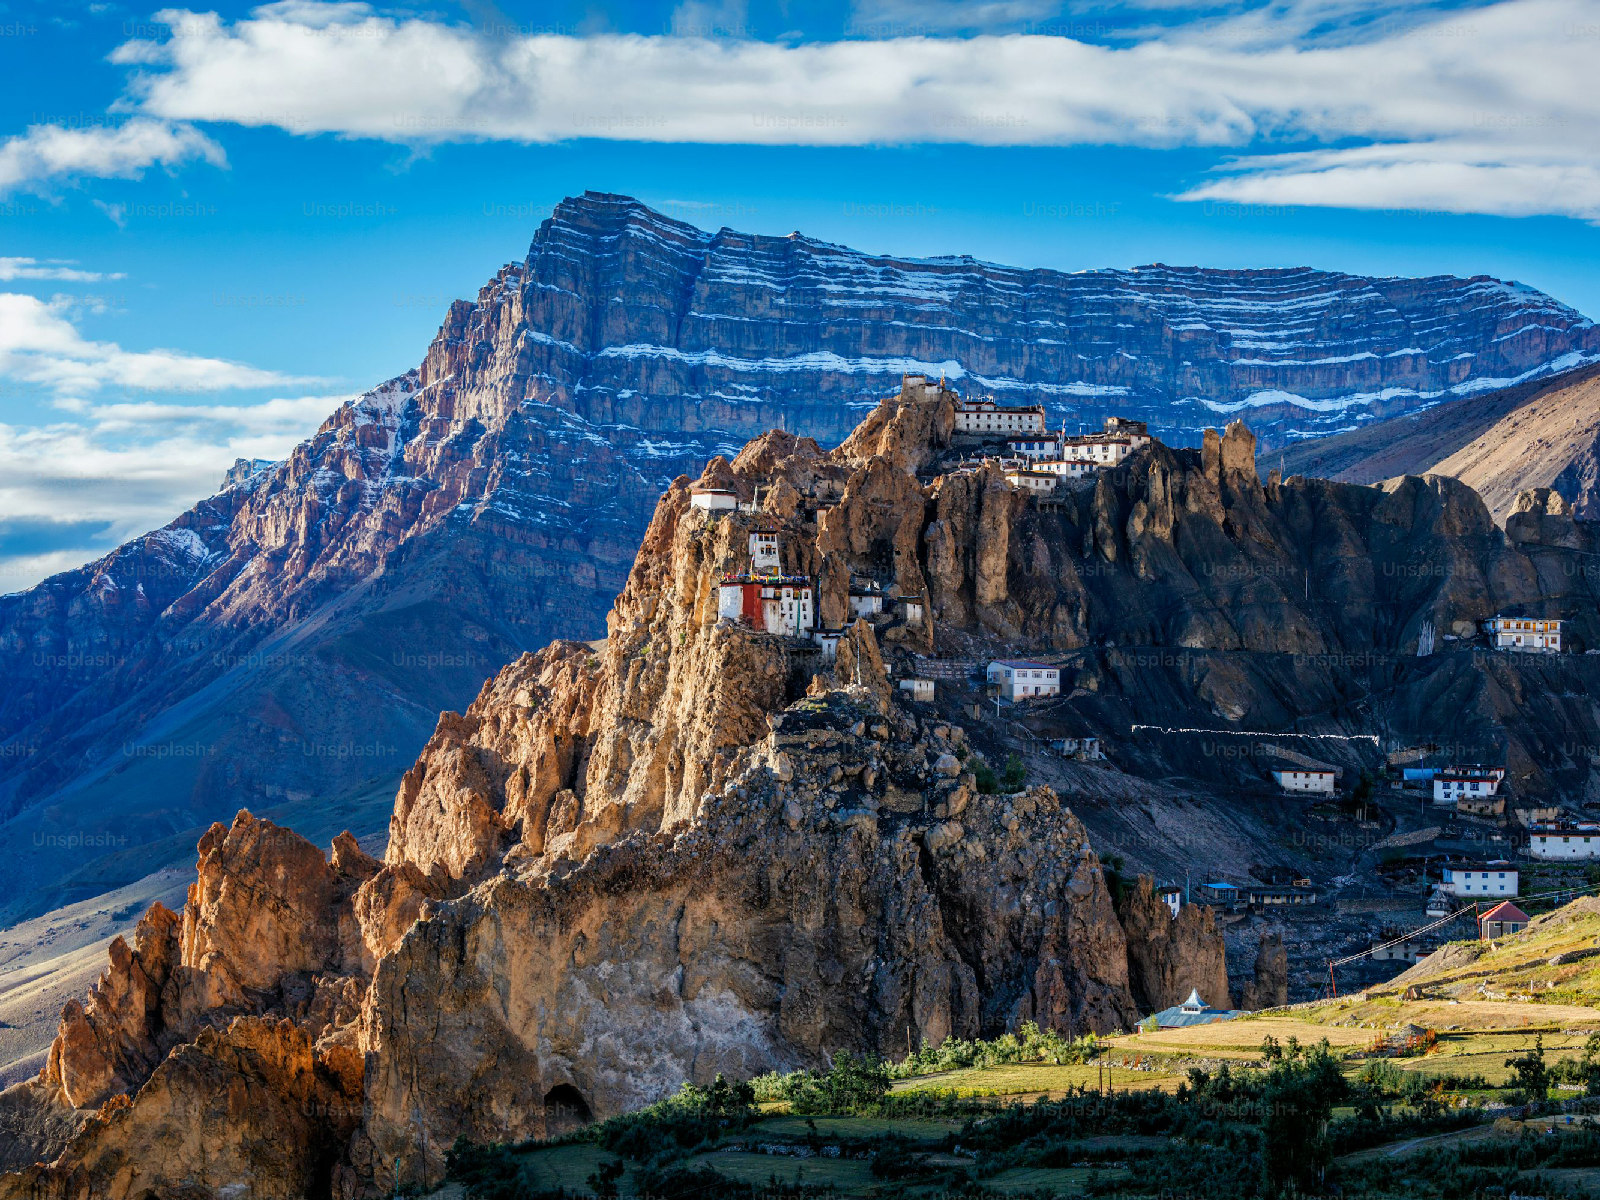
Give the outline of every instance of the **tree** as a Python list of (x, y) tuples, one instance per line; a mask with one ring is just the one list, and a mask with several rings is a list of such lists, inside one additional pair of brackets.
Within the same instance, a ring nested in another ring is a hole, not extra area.
[(625, 1163), (620, 1158), (599, 1164), (595, 1172), (588, 1176), (586, 1182), (597, 1200), (613, 1200), (620, 1195), (619, 1181), (625, 1170)]
[(1027, 777), (1027, 771), (1020, 757), (1015, 752), (1008, 754), (1000, 781), (1003, 790), (1009, 793), (1020, 790)]
[(1516, 1085), (1528, 1102), (1541, 1103), (1548, 1099), (1549, 1075), (1545, 1062), (1541, 1034), (1535, 1038), (1535, 1046), (1533, 1050), (1522, 1055), (1505, 1060), (1505, 1065), (1513, 1069)]
[(1325, 1039), (1308, 1050), (1291, 1038), (1281, 1057), (1273, 1061), (1262, 1090), (1262, 1163), (1268, 1192), (1287, 1190), (1316, 1191), (1332, 1155), (1327, 1130), (1333, 1107), (1346, 1098), (1350, 1089)]

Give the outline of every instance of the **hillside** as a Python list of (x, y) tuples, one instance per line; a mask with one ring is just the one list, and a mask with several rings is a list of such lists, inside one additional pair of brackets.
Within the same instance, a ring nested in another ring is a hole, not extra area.
[[(1129, 710), (1169, 718), (1179, 737), (1127, 737), (1125, 770), (1179, 779), (1187, 810), (1243, 806), (1255, 755), (1216, 752), (1216, 736), (1303, 733), (1347, 768), (1376, 765), (1375, 725), (1398, 739), (1505, 739), (1519, 789), (1588, 777), (1566, 748), (1594, 742), (1595, 655), (1529, 660), (1451, 651), (1416, 657), (1418, 629), (1521, 603), (1548, 603), (1573, 617), (1575, 642), (1596, 638), (1594, 593), (1563, 566), (1588, 545), (1570, 518), (1529, 511), (1510, 540), (1462, 484), (1408, 479), (1382, 491), (1314, 480), (1258, 479), (1252, 435), (1238, 423), (1192, 450), (1150, 444), (1123, 465), (1039, 502), (1010, 486), (994, 463), (969, 466), (950, 391), (912, 377), (833, 451), (777, 430), (708, 465), (698, 485), (734, 493), (747, 507), (708, 515), (684, 476), (663, 494), (599, 646), (560, 640), (503, 668), (464, 713), (446, 713), (397, 792), (381, 862), (340, 834), (330, 852), (246, 811), (206, 832), (183, 915), (153, 905), (86, 1002), (69, 1003), (39, 1076), (0, 1095), (0, 1161), (23, 1171), (0, 1181), (0, 1196), (64, 1197), (138, 1176), (140, 1189), (249, 1180), (259, 1196), (370, 1195), (395, 1168), (411, 1183), (437, 1182), (455, 1141), (508, 1142), (556, 1131), (571, 1114), (609, 1116), (669, 1095), (681, 1082), (824, 1066), (835, 1051), (886, 1054), (1038, 1024), (1066, 1035), (1116, 1032), (1200, 982), (1215, 996), (1231, 989), (1223, 937), (1209, 909), (1191, 904), (1175, 922), (1146, 887), (1124, 895), (1079, 813), (1103, 807), (1097, 788), (1028, 780), (1046, 754), (1012, 765), (1007, 747), (1022, 728), (1037, 748), (1076, 723), (1107, 731)], [(788, 588), (805, 577), (821, 627), (843, 630), (835, 652), (722, 615), (728, 574), (749, 569), (755, 536), (772, 537)], [(962, 674), (945, 675), (931, 704), (894, 686), (935, 656), (981, 662), (1002, 655), (1052, 655), (1071, 691), (1002, 716)], [(1262, 937), (1252, 986), (1259, 1004), (1285, 998), (1283, 943)], [(1198, 850), (1191, 823), (1141, 828), (1141, 842)], [(877, 581), (885, 611), (850, 621), (851, 582)], [(1284, 834), (1304, 817), (1275, 795)]]
[(1480, 493), (1498, 522), (1504, 523), (1521, 491), (1547, 487), (1561, 496), (1579, 519), (1600, 520), (1600, 368), (1585, 366), (1547, 379), (1503, 389), (1372, 424), (1350, 432), (1300, 442), (1286, 450), (1263, 454), (1262, 467), (1281, 465), (1285, 473), (1314, 475), (1354, 483), (1370, 483), (1407, 474), (1441, 474), (1456, 477)]
[(208, 824), (244, 806), (289, 822), (305, 812), (335, 814), (363, 836), (382, 832), (371, 797), (391, 793), (443, 710), (463, 708), (499, 666), (553, 639), (598, 637), (662, 489), (769, 427), (802, 432), (829, 446), (844, 437), (908, 369), (947, 375), (967, 392), (1047, 405), (1051, 420), (1097, 425), (1108, 410), (1145, 417), (1173, 444), (1194, 444), (1217, 413), (1246, 412), (1261, 433), (1283, 438), (1427, 403), (1600, 354), (1600, 328), (1536, 290), (1487, 278), (1373, 279), (1307, 269), (1232, 271), (1162, 266), (1072, 273), (1004, 267), (967, 258), (895, 259), (805, 238), (697, 230), (622, 196), (588, 193), (559, 204), (522, 259), (504, 266), (473, 299), (454, 302), (419, 366), (342, 407), (281, 464), (244, 464), (219, 494), (102, 559), (0, 602), (0, 863), (12, 885), (0, 902), (1, 923), (122, 887), (182, 858)]

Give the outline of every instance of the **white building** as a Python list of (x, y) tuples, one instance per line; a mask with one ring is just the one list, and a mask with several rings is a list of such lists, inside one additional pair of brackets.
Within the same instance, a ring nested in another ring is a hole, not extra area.
[(901, 597), (899, 601), (904, 619), (908, 624), (917, 624), (923, 619), (924, 607), (924, 601), (921, 596), (914, 597)]
[(1531, 857), (1548, 860), (1586, 859), (1600, 857), (1600, 824), (1581, 823), (1573, 825), (1554, 825), (1536, 826), (1530, 831), (1528, 852)]
[(1505, 767), (1463, 766), (1450, 766), (1437, 771), (1433, 780), (1433, 802), (1437, 805), (1456, 805), (1458, 800), (1464, 797), (1485, 797), (1495, 795), (1505, 774)]
[(1442, 868), (1442, 887), (1448, 894), (1462, 898), (1514, 897), (1518, 895), (1518, 870), (1508, 862), (1496, 861), (1486, 864), (1465, 864), (1447, 865)]
[(1025, 660), (997, 660), (988, 664), (987, 681), (996, 686), (1002, 698), (1013, 700), (1060, 694), (1060, 668)]
[(898, 685), (900, 690), (909, 694), (909, 699), (920, 702), (932, 702), (935, 694), (935, 684), (932, 679), (906, 678), (899, 680)]
[(958, 432), (1011, 434), (1016, 433), (1045, 433), (1045, 413), (1042, 406), (1008, 407), (997, 406), (992, 400), (958, 401), (955, 413), (955, 427)]
[(1294, 769), (1272, 770), (1272, 776), (1285, 792), (1305, 793), (1333, 794), (1335, 790), (1335, 772), (1331, 770), (1322, 770), (1304, 767)]
[(840, 630), (827, 630), (817, 629), (812, 632), (812, 640), (820, 646), (824, 660), (833, 660), (837, 658), (837, 646), (845, 631)]
[(815, 626), (813, 591), (808, 577), (774, 574), (746, 574), (725, 576), (719, 587), (718, 618), (741, 622), (769, 633), (791, 636), (808, 636)]
[(1563, 621), (1554, 619), (1524, 618), (1498, 616), (1480, 623), (1480, 627), (1489, 637), (1491, 647), (1499, 650), (1533, 652), (1560, 652)]
[(1102, 761), (1105, 757), (1100, 738), (1096, 736), (1078, 736), (1058, 739), (1055, 744), (1057, 750), (1065, 757), (1075, 758), (1084, 761)]
[(1046, 472), (1069, 481), (1079, 479), (1092, 474), (1100, 465), (1087, 459), (1046, 459), (1035, 462), (1032, 469), (1041, 472)]
[(691, 507), (709, 512), (733, 511), (737, 504), (737, 496), (732, 490), (692, 487), (690, 491), (690, 501)]
[(1157, 897), (1170, 911), (1172, 918), (1176, 919), (1180, 913), (1183, 901), (1182, 889), (1174, 885), (1157, 888), (1156, 893)]
[(760, 572), (780, 569), (779, 536), (777, 531), (769, 528), (758, 528), (749, 534), (749, 547), (750, 559), (753, 571)]
[(1032, 460), (1056, 459), (1061, 455), (1061, 440), (1059, 436), (1048, 437), (1014, 440), (1008, 441), (1008, 450), (1012, 455)]
[(881, 589), (876, 583), (854, 581), (849, 585), (848, 604), (851, 619), (865, 617), (870, 618), (883, 612), (883, 594)]
[(1036, 494), (1045, 494), (1053, 492), (1059, 479), (1055, 474), (1030, 468), (1010, 468), (1005, 471), (1005, 478), (1012, 486)]

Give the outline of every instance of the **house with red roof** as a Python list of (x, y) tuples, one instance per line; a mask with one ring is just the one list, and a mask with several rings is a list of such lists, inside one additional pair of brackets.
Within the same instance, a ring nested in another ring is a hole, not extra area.
[(1525, 929), (1530, 920), (1526, 913), (1509, 901), (1503, 901), (1478, 917), (1480, 932), (1480, 940), (1491, 940), (1517, 933)]

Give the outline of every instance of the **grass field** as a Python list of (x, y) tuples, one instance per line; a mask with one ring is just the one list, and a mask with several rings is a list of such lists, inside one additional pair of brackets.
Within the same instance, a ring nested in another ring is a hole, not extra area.
[[(1153, 1088), (1172, 1091), (1181, 1077), (1170, 1071), (1142, 1071), (1113, 1066), (1108, 1071), (1096, 1064), (1057, 1065), (1041, 1063), (1023, 1063), (945, 1072), (898, 1081), (894, 1090), (949, 1089), (962, 1094), (999, 1094), (1009, 1096), (1059, 1096), (1074, 1088), (1083, 1087), (1094, 1088), (1105, 1082), (1109, 1073), (1109, 1086), (1117, 1090)], [(1135, 1055), (1130, 1053), (1125, 1056), (1131, 1064)]]
[[(1547, 1068), (1582, 1057), (1591, 1031), (1600, 1031), (1600, 1008), (1573, 1000), (1600, 999), (1600, 953), (1552, 966), (1551, 958), (1600, 950), (1600, 901), (1581, 901), (1497, 946), (1458, 945), (1386, 987), (1305, 1007), (1201, 1026), (1103, 1039), (1098, 1059), (1085, 1064), (1016, 1063), (947, 1071), (895, 1081), (892, 1092), (927, 1107), (963, 1113), (959, 1119), (788, 1115), (786, 1101), (767, 1102), (756, 1122), (680, 1143), (691, 1167), (709, 1167), (733, 1188), (762, 1190), (769, 1181), (829, 1187), (844, 1196), (926, 1199), (979, 1184), (997, 1194), (1079, 1196), (1110, 1190), (1132, 1198), (1192, 1187), (1215, 1200), (1222, 1193), (1204, 1181), (1229, 1179), (1250, 1139), (1223, 1141), (1192, 1125), (1141, 1123), (1126, 1114), (1185, 1112), (1182, 1105), (1127, 1095), (1148, 1089), (1172, 1093), (1198, 1067), (1190, 1099), (1208, 1119), (1251, 1125), (1251, 1137), (1265, 1137), (1266, 1123), (1247, 1109), (1234, 1116), (1231, 1097), (1263, 1095), (1288, 1064), (1269, 1077), (1260, 1069), (1264, 1039), (1313, 1047), (1325, 1038), (1348, 1080), (1379, 1058), (1406, 1075), (1457, 1077), (1453, 1090), (1502, 1105), (1487, 1115), (1458, 1107), (1458, 1094), (1421, 1095), (1390, 1078), (1339, 1089), (1329, 1125), (1342, 1129), (1335, 1167), (1353, 1185), (1414, 1170), (1425, 1195), (1441, 1163), (1498, 1162), (1500, 1195), (1538, 1181), (1541, 1195), (1600, 1198), (1600, 1144), (1566, 1113), (1522, 1118), (1507, 1059), (1525, 1055), (1542, 1039)], [(585, 1143), (510, 1150), (527, 1189), (589, 1196), (588, 1178), (613, 1155)], [(1431, 1029), (1437, 1040), (1428, 1054), (1398, 1058), (1381, 1048), (1385, 1039), (1408, 1025)], [(1047, 1109), (1014, 1108), (1108, 1086), (1113, 1095)], [(652, 1168), (643, 1154), (621, 1181), (622, 1192)], [(795, 1153), (761, 1153), (747, 1147), (788, 1142)], [(1226, 1081), (1214, 1070), (1219, 1061), (1232, 1067)], [(1530, 1160), (1555, 1167), (1533, 1176)], [(1556, 1089), (1552, 1101), (1577, 1094)]]
[(717, 1152), (697, 1156), (690, 1161), (692, 1165), (704, 1164), (733, 1180), (743, 1183), (762, 1184), (773, 1178), (786, 1182), (832, 1186), (844, 1191), (855, 1192), (869, 1187), (874, 1181), (870, 1166), (866, 1161), (815, 1157), (806, 1158), (745, 1152)]

